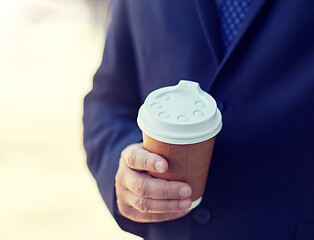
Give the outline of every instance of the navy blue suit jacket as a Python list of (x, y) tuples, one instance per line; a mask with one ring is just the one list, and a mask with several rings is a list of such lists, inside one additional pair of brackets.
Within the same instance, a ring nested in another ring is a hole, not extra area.
[[(219, 20), (213, 0), (114, 0), (113, 5), (112, 21), (108, 34), (102, 63), (94, 78), (93, 90), (85, 97), (84, 120), (84, 140), (89, 168), (96, 179), (102, 196), (115, 219), (123, 229), (151, 240), (181, 239), (240, 240), (295, 240), (314, 240), (314, 0), (253, 0), (241, 29), (228, 52), (223, 54), (219, 30)], [(114, 179), (121, 151), (128, 145), (142, 140), (141, 133), (136, 123), (137, 112), (144, 99), (151, 91), (164, 86), (177, 84), (180, 79), (199, 81), (201, 87), (214, 96), (223, 115), (223, 128), (217, 138), (204, 197), (200, 206), (181, 219), (160, 223), (135, 223), (123, 217), (117, 210), (114, 189)]]

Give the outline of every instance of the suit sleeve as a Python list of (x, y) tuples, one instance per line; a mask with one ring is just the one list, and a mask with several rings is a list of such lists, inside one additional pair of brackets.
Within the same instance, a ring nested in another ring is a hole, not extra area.
[(84, 100), (84, 114), (83, 118), (84, 130), (84, 145), (87, 155), (87, 163), (90, 170), (96, 180), (100, 192), (107, 206), (121, 228), (125, 230), (141, 236), (144, 235), (145, 224), (135, 223), (125, 218), (119, 213), (117, 209), (114, 185), (115, 175), (118, 168), (121, 151), (130, 144), (142, 141), (141, 133), (136, 122), (137, 113), (140, 106), (140, 99), (137, 79), (136, 66), (128, 24), (127, 14), (124, 0), (113, 1), (112, 16), (112, 21), (109, 28), (105, 47), (102, 62), (94, 77), (92, 90), (87, 95)]

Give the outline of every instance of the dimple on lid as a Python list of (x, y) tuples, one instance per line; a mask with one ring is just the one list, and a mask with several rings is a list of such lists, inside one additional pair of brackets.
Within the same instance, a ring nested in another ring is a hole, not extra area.
[(214, 99), (209, 94), (202, 90), (197, 82), (182, 80), (177, 85), (160, 88), (150, 93), (141, 107), (138, 114), (137, 122), (141, 130), (147, 135), (159, 141), (160, 141), (172, 144), (191, 144), (201, 142), (209, 139), (218, 134), (222, 127), (222, 117)]

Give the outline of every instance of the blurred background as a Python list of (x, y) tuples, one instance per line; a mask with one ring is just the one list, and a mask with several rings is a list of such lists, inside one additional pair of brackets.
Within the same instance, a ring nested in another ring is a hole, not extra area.
[(108, 240), (141, 239), (122, 231), (113, 220), (101, 198), (93, 178), (87, 169), (84, 149), (82, 145), (82, 110), (83, 98), (92, 86), (92, 78), (100, 63), (105, 37), (106, 29), (110, 20), (110, 5), (108, 0), (0, 0), (0, 236), (0, 240), (32, 239), (59, 240), (104, 239)]

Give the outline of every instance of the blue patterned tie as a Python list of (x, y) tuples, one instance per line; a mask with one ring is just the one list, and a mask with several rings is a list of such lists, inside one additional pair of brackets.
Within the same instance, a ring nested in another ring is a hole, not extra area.
[(237, 34), (239, 29), (240, 29), (242, 22), (246, 15), (250, 5), (251, 1), (252, 0), (222, 0), (220, 8), (220, 14), (222, 33), (222, 39), (224, 47), (226, 52), (229, 48)]

